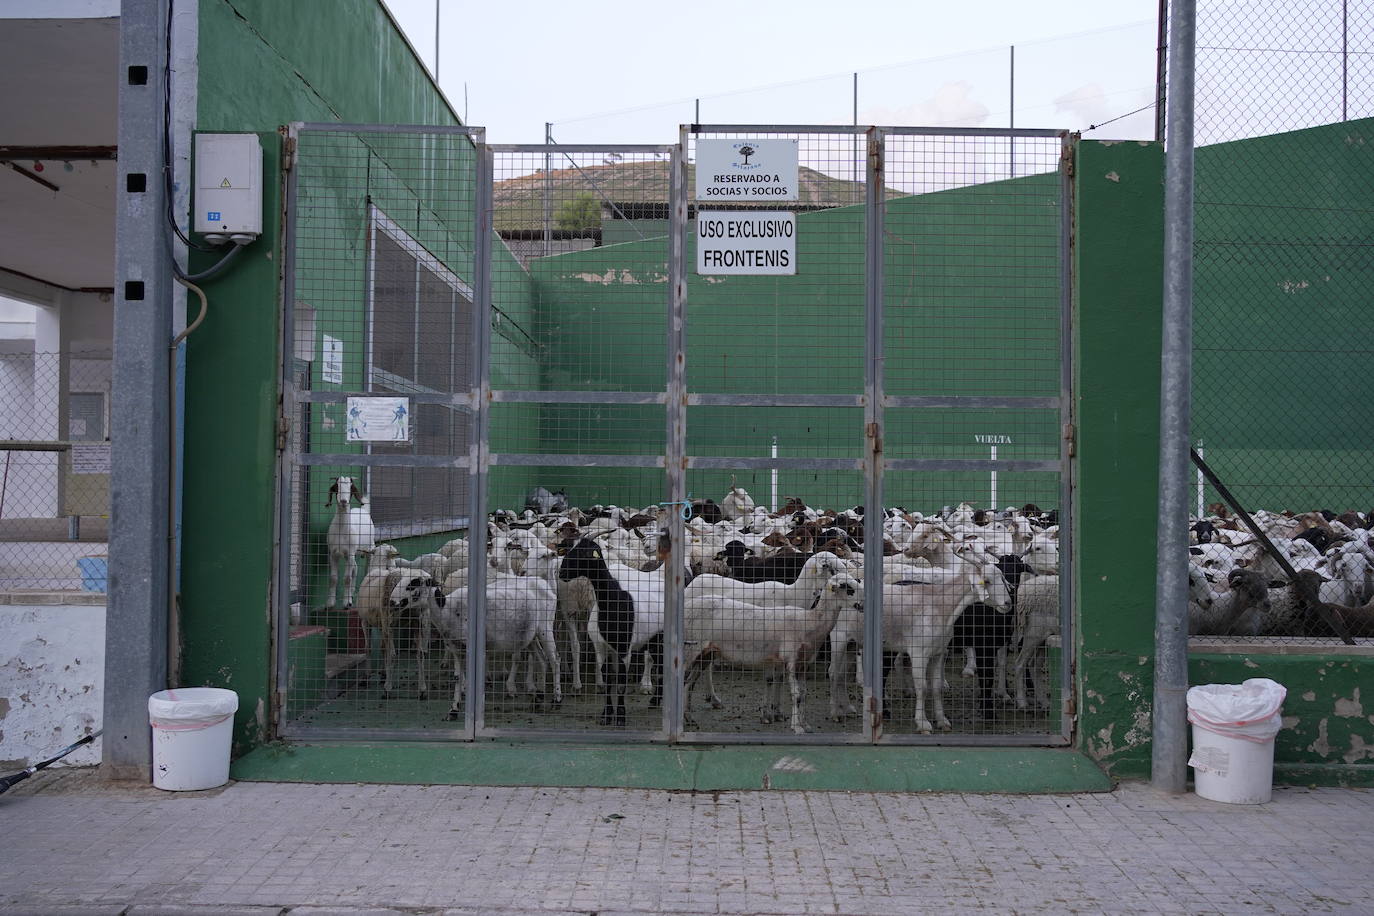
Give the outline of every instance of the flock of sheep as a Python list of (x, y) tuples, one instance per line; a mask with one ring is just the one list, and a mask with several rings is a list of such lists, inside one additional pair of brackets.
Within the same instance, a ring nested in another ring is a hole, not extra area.
[(1374, 546), (1371, 542), (1371, 516), (1351, 511), (1339, 516), (1328, 510), (1297, 514), (1256, 511), (1252, 517), (1282, 560), (1265, 548), (1259, 538), (1221, 504), (1213, 504), (1209, 516), (1194, 520), (1191, 531), (1189, 582), (1189, 633), (1196, 636), (1290, 637), (1333, 635), (1330, 621), (1338, 618), (1353, 637), (1374, 636)]
[[(683, 633), (687, 728), (695, 727), (692, 698), (703, 677), (709, 704), (721, 708), (711, 674), (718, 663), (737, 671), (757, 670), (766, 685), (760, 720), (784, 722), (797, 734), (810, 730), (804, 710), (806, 664), (828, 658), (829, 717), (837, 723), (856, 713), (852, 700), (864, 637), (863, 508), (823, 512), (794, 499), (776, 513), (755, 505), (744, 489), (733, 486), (722, 501), (696, 500), (686, 523)], [(525, 691), (561, 705), (565, 676), (572, 692), (583, 691), (582, 637), (592, 642), (603, 726), (627, 724), (626, 695), (634, 671), (652, 710), (662, 702), (668, 509), (572, 508), (559, 495), (539, 488), (522, 514), (499, 510), (488, 519), (485, 650), (494, 671), (501, 664), (508, 698)], [(889, 508), (883, 512), (882, 639), (887, 695), (900, 691), (913, 699), (912, 728), (924, 734), (952, 728), (944, 707), (946, 656), (963, 652), (965, 676), (976, 677), (976, 713), (991, 720), (999, 702), (1044, 709), (1050, 704), (1043, 647), (1060, 630), (1058, 519), (1032, 505), (995, 512), (963, 504), (929, 515)], [(1364, 515), (1256, 513), (1255, 518), (1298, 577), (1292, 588), (1281, 564), (1222, 511), (1192, 525), (1189, 587), (1190, 633), (1202, 636), (1307, 635), (1317, 617), (1316, 601), (1341, 618), (1356, 636), (1374, 634), (1374, 551)], [(331, 601), (343, 566), (345, 607), (354, 604), (352, 562), (361, 553), (369, 560), (356, 594), (356, 610), (367, 632), (381, 635), (384, 697), (396, 692), (396, 631), (402, 620), (439, 639), (454, 674), (450, 719), (462, 715), (469, 616), (469, 540), (456, 538), (433, 553), (404, 559), (392, 544), (375, 543), (365, 498), (348, 478), (337, 478), (330, 494), (337, 511), (330, 529)], [(430, 637), (415, 639), (418, 693), (428, 696)], [(780, 695), (786, 681), (790, 704)]]
[[(784, 722), (796, 733), (808, 732), (801, 669), (818, 655), (829, 658), (829, 716), (837, 722), (855, 714), (850, 687), (861, 676), (859, 659), (864, 637), (863, 509), (820, 511), (793, 499), (775, 513), (756, 505), (743, 488), (733, 487), (722, 501), (697, 500), (685, 525), (684, 672), (687, 691), (686, 725), (693, 728), (692, 696), (704, 676), (708, 703), (720, 708), (711, 673), (718, 662), (737, 671), (757, 670), (767, 686), (760, 720)], [(560, 705), (566, 675), (571, 691), (582, 691), (582, 636), (589, 638), (596, 655), (594, 678), (602, 697), (601, 725), (626, 725), (626, 692), (634, 670), (651, 709), (661, 704), (664, 649), (664, 563), (669, 551), (664, 507), (635, 511), (610, 506), (581, 511), (540, 487), (523, 513), (495, 511), (488, 522), (485, 651), (494, 671), (501, 665), (509, 698), (524, 690)], [(1058, 532), (1055, 516), (1031, 506), (994, 513), (962, 504), (928, 517), (895, 509), (884, 511), (883, 644), (889, 694), (898, 689), (914, 698), (913, 727), (924, 734), (952, 727), (944, 708), (944, 661), (948, 653), (963, 651), (966, 675), (977, 675), (977, 711), (990, 719), (999, 699), (1021, 708), (1049, 706), (1042, 648), (1059, 629)], [(346, 477), (330, 489), (337, 525), (331, 525), (331, 604), (339, 566), (360, 552), (369, 558), (354, 601), (345, 567), (344, 605), (354, 604), (365, 629), (381, 635), (384, 697), (396, 691), (395, 631), (402, 621), (415, 621), (420, 633), (437, 635), (454, 670), (451, 719), (461, 716), (469, 612), (467, 539), (453, 539), (433, 553), (403, 559), (392, 544), (367, 543), (366, 499)], [(415, 639), (419, 694), (428, 696), (430, 637)], [(348, 544), (342, 536), (361, 527), (363, 536)], [(791, 703), (780, 697), (785, 680)]]

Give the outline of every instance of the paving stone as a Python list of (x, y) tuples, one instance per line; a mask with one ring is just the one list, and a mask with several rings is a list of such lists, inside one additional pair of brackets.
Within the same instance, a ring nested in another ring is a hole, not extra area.
[(1063, 796), (777, 792), (672, 793), (643, 790), (235, 783), (215, 794), (134, 793), (100, 780), (70, 780), (61, 791), (9, 795), (0, 807), (0, 916), (388, 916), (561, 913), (872, 914), (987, 910), (1013, 912), (1368, 912), (1364, 837), (1374, 821), (1374, 791), (1278, 788), (1270, 805), (1227, 806), (1190, 796), (1171, 797), (1130, 782), (1107, 794)]

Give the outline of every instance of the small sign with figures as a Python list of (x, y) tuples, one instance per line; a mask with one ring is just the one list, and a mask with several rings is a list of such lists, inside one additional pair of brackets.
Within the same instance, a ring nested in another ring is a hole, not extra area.
[(348, 397), (347, 402), (347, 416), (346, 441), (410, 442), (410, 425), (409, 421), (410, 407), (409, 399), (404, 397)]
[(727, 140), (698, 140), (696, 148), (695, 181), (697, 200), (724, 203), (759, 201), (795, 201), (799, 199), (798, 168), (798, 144), (796, 140)]

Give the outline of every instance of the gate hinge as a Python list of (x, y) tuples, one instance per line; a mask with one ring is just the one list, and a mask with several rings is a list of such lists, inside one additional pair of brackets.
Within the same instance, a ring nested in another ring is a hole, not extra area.
[(1067, 448), (1067, 453), (1068, 457), (1075, 457), (1076, 453), (1076, 426), (1072, 423), (1066, 423), (1063, 427), (1063, 439), (1068, 443)]
[(297, 146), (297, 138), (288, 134), (284, 139), (281, 169), (285, 172), (291, 171), (294, 166)]
[(279, 404), (279, 410), (276, 422), (276, 448), (278, 452), (285, 451), (291, 427), (291, 422), (283, 410), (281, 410)]

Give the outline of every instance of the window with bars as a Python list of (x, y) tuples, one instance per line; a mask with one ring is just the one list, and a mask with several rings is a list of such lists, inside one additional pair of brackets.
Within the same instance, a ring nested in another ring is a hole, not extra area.
[[(370, 209), (368, 352), (368, 391), (390, 395), (445, 395), (469, 390), (473, 289), (377, 207)], [(465, 469), (426, 466), (418, 461), (417, 466), (373, 467), (370, 474), (371, 512), (382, 538), (447, 530), (467, 524), (470, 476)], [(470, 413), (466, 408), (440, 403), (411, 403), (411, 440), (405, 443), (371, 443), (372, 454), (442, 457), (467, 454), (470, 440)]]

